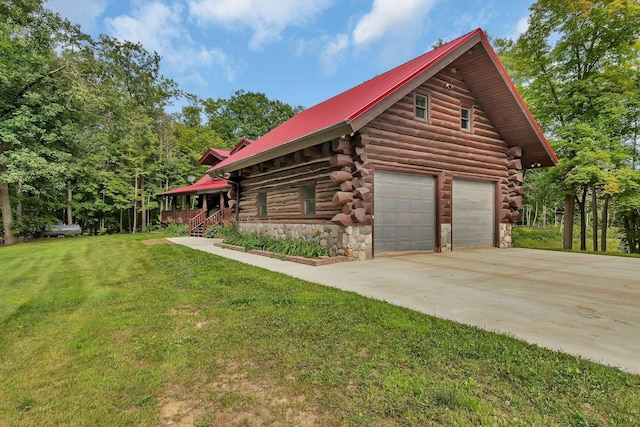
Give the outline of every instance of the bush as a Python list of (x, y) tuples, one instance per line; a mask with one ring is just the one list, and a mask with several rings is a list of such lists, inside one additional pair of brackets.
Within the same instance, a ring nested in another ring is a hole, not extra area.
[(235, 226), (229, 225), (215, 225), (208, 228), (205, 233), (205, 238), (223, 238), (236, 232)]
[(241, 232), (234, 228), (234, 231), (225, 236), (224, 243), (243, 247), (247, 250), (263, 250), (285, 255), (301, 256), (307, 258), (315, 258), (329, 255), (329, 249), (320, 245), (317, 237), (300, 238), (294, 239), (290, 238), (284, 239), (277, 239), (263, 234), (259, 234)]
[(188, 225), (186, 224), (181, 224), (171, 223), (173, 224), (168, 224), (165, 229), (166, 233), (178, 235), (184, 235), (184, 236), (188, 235)]

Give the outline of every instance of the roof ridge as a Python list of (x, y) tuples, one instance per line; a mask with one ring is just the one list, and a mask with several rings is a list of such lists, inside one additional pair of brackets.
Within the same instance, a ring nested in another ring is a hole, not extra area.
[[(403, 63), (361, 84), (361, 85), (381, 77), (395, 73), (400, 68), (406, 67), (410, 64), (423, 61), (428, 56), (433, 56), (430, 60), (418, 68), (381, 94), (354, 113), (349, 116), (346, 120), (352, 121), (358, 117), (374, 105), (378, 104), (382, 100), (417, 76), (450, 52), (459, 46), (462, 42), (478, 33), (485, 34), (480, 27), (470, 32), (427, 52), (417, 57)], [(359, 85), (349, 90), (356, 89)]]

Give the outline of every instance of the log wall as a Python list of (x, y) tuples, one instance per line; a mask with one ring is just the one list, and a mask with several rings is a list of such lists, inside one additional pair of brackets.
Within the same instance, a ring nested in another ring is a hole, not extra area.
[[(341, 206), (333, 203), (333, 198), (340, 189), (340, 184), (332, 180), (330, 176), (332, 172), (340, 171), (343, 167), (332, 165), (332, 159), (335, 154), (330, 148), (330, 142), (296, 152), (286, 156), (245, 169), (236, 172), (234, 179), (240, 183), (239, 220), (249, 221), (300, 220), (317, 222), (324, 220), (329, 221), (333, 216), (341, 211)], [(303, 215), (303, 208), (302, 187), (314, 183), (316, 187), (316, 203), (314, 215)], [(267, 192), (267, 217), (258, 217), (257, 197), (260, 192)], [(229, 193), (230, 199), (235, 199), (235, 188)]]
[[(233, 172), (230, 180), (237, 182), (240, 188), (239, 203), (236, 207), (236, 185), (232, 186), (228, 195), (230, 207), (239, 210), (239, 219), (245, 223), (260, 227), (270, 224), (334, 224), (338, 226), (336, 237), (341, 243), (332, 252), (357, 250), (359, 256), (371, 257), (371, 228), (373, 211), (374, 169), (437, 175), (437, 207), (441, 250), (450, 249), (452, 213), (452, 182), (454, 177), (491, 180), (498, 183), (499, 193), (496, 197), (497, 218), (506, 228), (500, 228), (500, 235), (509, 233), (509, 223), (518, 220), (522, 194), (521, 151), (518, 147), (508, 147), (459, 75), (449, 69), (445, 69), (419, 87), (416, 92), (428, 96), (428, 121), (416, 119), (414, 109), (414, 92), (410, 93), (353, 135), (330, 141)], [(303, 215), (302, 186), (316, 184), (316, 214)], [(472, 130), (462, 130), (460, 126), (460, 106), (470, 108), (472, 112)], [(260, 192), (267, 192), (267, 217), (258, 217), (257, 197)], [(363, 242), (351, 242), (348, 232), (357, 228), (369, 238)]]
[[(454, 176), (495, 181), (499, 183), (500, 192), (498, 200), (500, 222), (510, 222), (516, 217), (518, 204), (517, 198), (521, 192), (521, 179), (518, 153), (508, 153), (508, 147), (459, 75), (447, 68), (430, 79), (418, 88), (415, 92), (429, 96), (428, 121), (421, 120), (415, 117), (413, 91), (364, 127), (361, 132), (368, 136), (370, 142), (367, 146), (366, 154), (372, 166), (380, 169), (439, 175), (439, 220), (441, 224), (451, 224), (451, 183)], [(460, 124), (460, 106), (472, 109), (472, 125), (470, 131), (462, 130)], [(452, 85), (451, 89), (445, 88), (446, 83)]]

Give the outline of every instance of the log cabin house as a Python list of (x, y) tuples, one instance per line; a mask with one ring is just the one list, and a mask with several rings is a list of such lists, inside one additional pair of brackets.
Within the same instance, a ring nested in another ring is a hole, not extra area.
[[(204, 236), (207, 228), (221, 223), (225, 220), (231, 218), (231, 213), (228, 207), (227, 194), (231, 186), (226, 180), (212, 176), (206, 173), (201, 178), (190, 185), (166, 191), (158, 194), (165, 197), (167, 209), (161, 211), (161, 222), (163, 226), (171, 223), (188, 224), (189, 235), (200, 237)], [(217, 148), (208, 148), (198, 160), (200, 164), (212, 167), (248, 145), (253, 141), (244, 138), (231, 151)]]
[(478, 29), (304, 111), (266, 134), (247, 147), (212, 166), (208, 173), (229, 180), (228, 201), (241, 229), (281, 237), (315, 237), (335, 255), (344, 255), (361, 261), (385, 253), (412, 251), (448, 251), (466, 248), (511, 246), (511, 225), (519, 219), (522, 200), (523, 169), (557, 164), (557, 158), (481, 29)]

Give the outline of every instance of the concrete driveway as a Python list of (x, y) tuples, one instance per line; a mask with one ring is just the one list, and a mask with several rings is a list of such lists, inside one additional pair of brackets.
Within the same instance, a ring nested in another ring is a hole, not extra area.
[(484, 249), (375, 258), (371, 261), (342, 263), (318, 267), (312, 267), (214, 247), (212, 240), (186, 237), (170, 239), (174, 242), (303, 279), (353, 292), (425, 313), (513, 336), (549, 348), (584, 357), (640, 375), (640, 259), (522, 249)]

